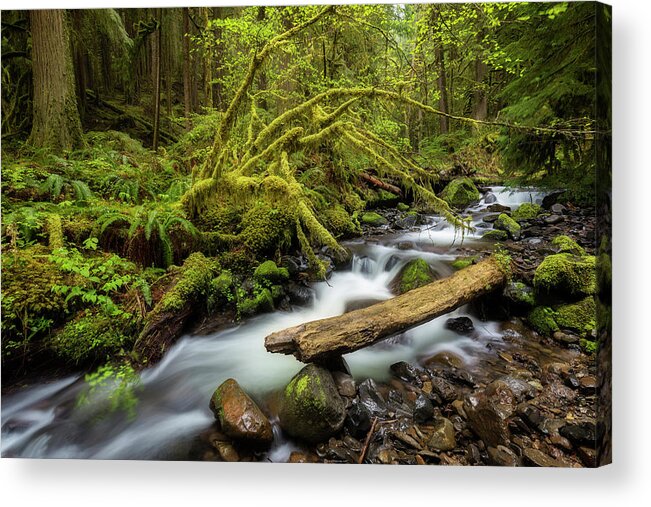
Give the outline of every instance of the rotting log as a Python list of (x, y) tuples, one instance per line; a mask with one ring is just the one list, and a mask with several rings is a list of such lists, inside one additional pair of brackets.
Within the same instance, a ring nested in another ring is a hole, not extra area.
[(360, 173), (359, 177), (366, 182), (376, 187), (395, 194), (400, 197), (403, 195), (402, 190), (398, 187), (394, 185), (385, 182), (367, 173)]
[(505, 283), (505, 274), (495, 260), (487, 259), (457, 272), (450, 277), (436, 281), (383, 302), (338, 316), (309, 322), (271, 334), (265, 338), (265, 346), (268, 351), (274, 353), (292, 354), (300, 361), (306, 363), (323, 361), (332, 357), (355, 351), (377, 342), (382, 339), (411, 328), (449, 312), (479, 297), (495, 290)]

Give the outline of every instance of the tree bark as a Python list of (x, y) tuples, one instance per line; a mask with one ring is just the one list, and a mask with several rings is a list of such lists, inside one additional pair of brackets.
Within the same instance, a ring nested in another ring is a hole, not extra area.
[(386, 301), (339, 316), (310, 322), (274, 333), (265, 338), (265, 347), (269, 352), (291, 354), (304, 363), (323, 361), (342, 354), (349, 353), (372, 344), (382, 339), (416, 326), (448, 312), (496, 289), (505, 283), (505, 274), (493, 259), (489, 259), (464, 269), (445, 279), (439, 280)]
[[(437, 79), (439, 90), (439, 110), (445, 114), (449, 114), (448, 105), (448, 99), (447, 80), (444, 55), (444, 51), (442, 47), (437, 47), (435, 53), (438, 70), (438, 79)], [(447, 116), (440, 115), (440, 126), (441, 134), (447, 134), (449, 131), (449, 120)]]
[(157, 151), (159, 142), (160, 122), (160, 100), (161, 78), (161, 21), (162, 13), (160, 8), (155, 11), (157, 11), (156, 17), (159, 24), (158, 28), (154, 34), (152, 62), (153, 80), (153, 104), (154, 108), (153, 135), (153, 140), (152, 145), (154, 151)]
[(475, 62), (475, 75), (476, 87), (473, 93), (473, 117), (478, 120), (486, 120), (488, 115), (488, 106), (487, 95), (485, 89), (484, 81), (487, 73), (487, 65), (482, 60), (478, 59)]
[(186, 118), (186, 129), (190, 131), (191, 125), (190, 117), (191, 109), (191, 93), (190, 70), (190, 38), (189, 15), (189, 8), (182, 8), (183, 18), (183, 72), (184, 94), (184, 115)]
[(77, 103), (74, 72), (72, 64), (72, 53), (65, 10), (56, 9), (54, 10), (35, 10), (30, 12), (32, 39), (32, 60), (34, 91), (33, 112), (33, 123), (29, 142), (36, 147), (46, 147), (58, 152), (69, 150), (83, 145), (82, 128)]

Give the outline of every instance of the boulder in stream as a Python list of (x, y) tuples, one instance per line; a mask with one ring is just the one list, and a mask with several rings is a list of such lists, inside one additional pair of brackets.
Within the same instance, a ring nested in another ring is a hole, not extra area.
[(279, 416), (281, 427), (290, 435), (296, 438), (310, 442), (320, 442), (335, 434), (341, 429), (346, 415), (345, 404), (339, 393), (331, 373), (324, 368), (313, 364), (309, 364), (293, 377), (283, 392)]
[(234, 439), (261, 444), (270, 444), (273, 439), (272, 426), (267, 418), (253, 400), (245, 393), (234, 379), (228, 379), (218, 387), (211, 398), (210, 407), (219, 423), (224, 434)]

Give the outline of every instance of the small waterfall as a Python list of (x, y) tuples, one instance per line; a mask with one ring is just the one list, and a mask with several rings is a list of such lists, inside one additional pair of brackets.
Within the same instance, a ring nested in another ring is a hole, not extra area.
[[(268, 353), (264, 347), (264, 338), (270, 333), (306, 322), (338, 315), (359, 302), (391, 299), (390, 284), (405, 264), (414, 258), (423, 258), (441, 278), (451, 273), (450, 262), (456, 257), (450, 249), (458, 244), (454, 229), (438, 216), (418, 231), (385, 238), (385, 244), (355, 243), (351, 270), (334, 273), (328, 281), (314, 284), (315, 297), (312, 305), (285, 312), (280, 311), (251, 318), (232, 328), (206, 336), (183, 336), (167, 353), (160, 363), (142, 372), (136, 417), (130, 420), (120, 411), (98, 419), (97, 414), (107, 399), (101, 397), (85, 407), (77, 407), (77, 398), (84, 384), (79, 377), (72, 377), (20, 391), (2, 398), (2, 456), (125, 459), (145, 459), (170, 458), (176, 449), (180, 457), (191, 440), (215, 421), (207, 403), (214, 389), (227, 378), (235, 378), (251, 396), (261, 401), (270, 393), (283, 387), (303, 365), (290, 356)], [(443, 326), (449, 316), (465, 315), (461, 309), (408, 331), (386, 343), (381, 343), (345, 356), (353, 375), (359, 379), (371, 377), (380, 380), (388, 378), (390, 364), (399, 361), (415, 361), (444, 349), (453, 351), (469, 362), (473, 361), (474, 352), (485, 345), (475, 339), (460, 337)], [(509, 205), (525, 201), (542, 199), (540, 192), (510, 192), (496, 186), (494, 190), (499, 202)], [(295, 446), (283, 437), (274, 423), (275, 442), (268, 455), (269, 460), (285, 461)], [(484, 323), (479, 335), (489, 337), (496, 333), (490, 323)], [(471, 235), (466, 241), (477, 239)]]

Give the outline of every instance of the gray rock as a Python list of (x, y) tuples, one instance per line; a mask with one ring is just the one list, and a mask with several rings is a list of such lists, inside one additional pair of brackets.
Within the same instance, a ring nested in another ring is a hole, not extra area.
[(554, 214), (552, 214), (544, 219), (545, 223), (549, 225), (554, 225), (563, 222), (564, 220), (563, 216)]
[(496, 202), (497, 200), (497, 198), (494, 193), (490, 192), (489, 192), (485, 194), (484, 199), (484, 203), (487, 204), (491, 204)]
[(413, 416), (416, 423), (421, 423), (425, 422), (429, 420), (433, 417), (434, 413), (434, 409), (432, 404), (430, 400), (422, 394), (420, 394), (415, 401)]
[(554, 214), (559, 215), (563, 215), (567, 208), (563, 205), (559, 203), (555, 203), (550, 207), (550, 211)]
[(474, 326), (472, 320), (468, 317), (462, 317), (446, 319), (445, 328), (453, 331), (459, 334), (469, 334), (474, 330)]
[(521, 464), (520, 460), (516, 454), (512, 450), (507, 447), (502, 445), (498, 445), (497, 447), (488, 447), (487, 451), (488, 453), (490, 463), (494, 465), (501, 466), (508, 466), (513, 467), (520, 466)]

